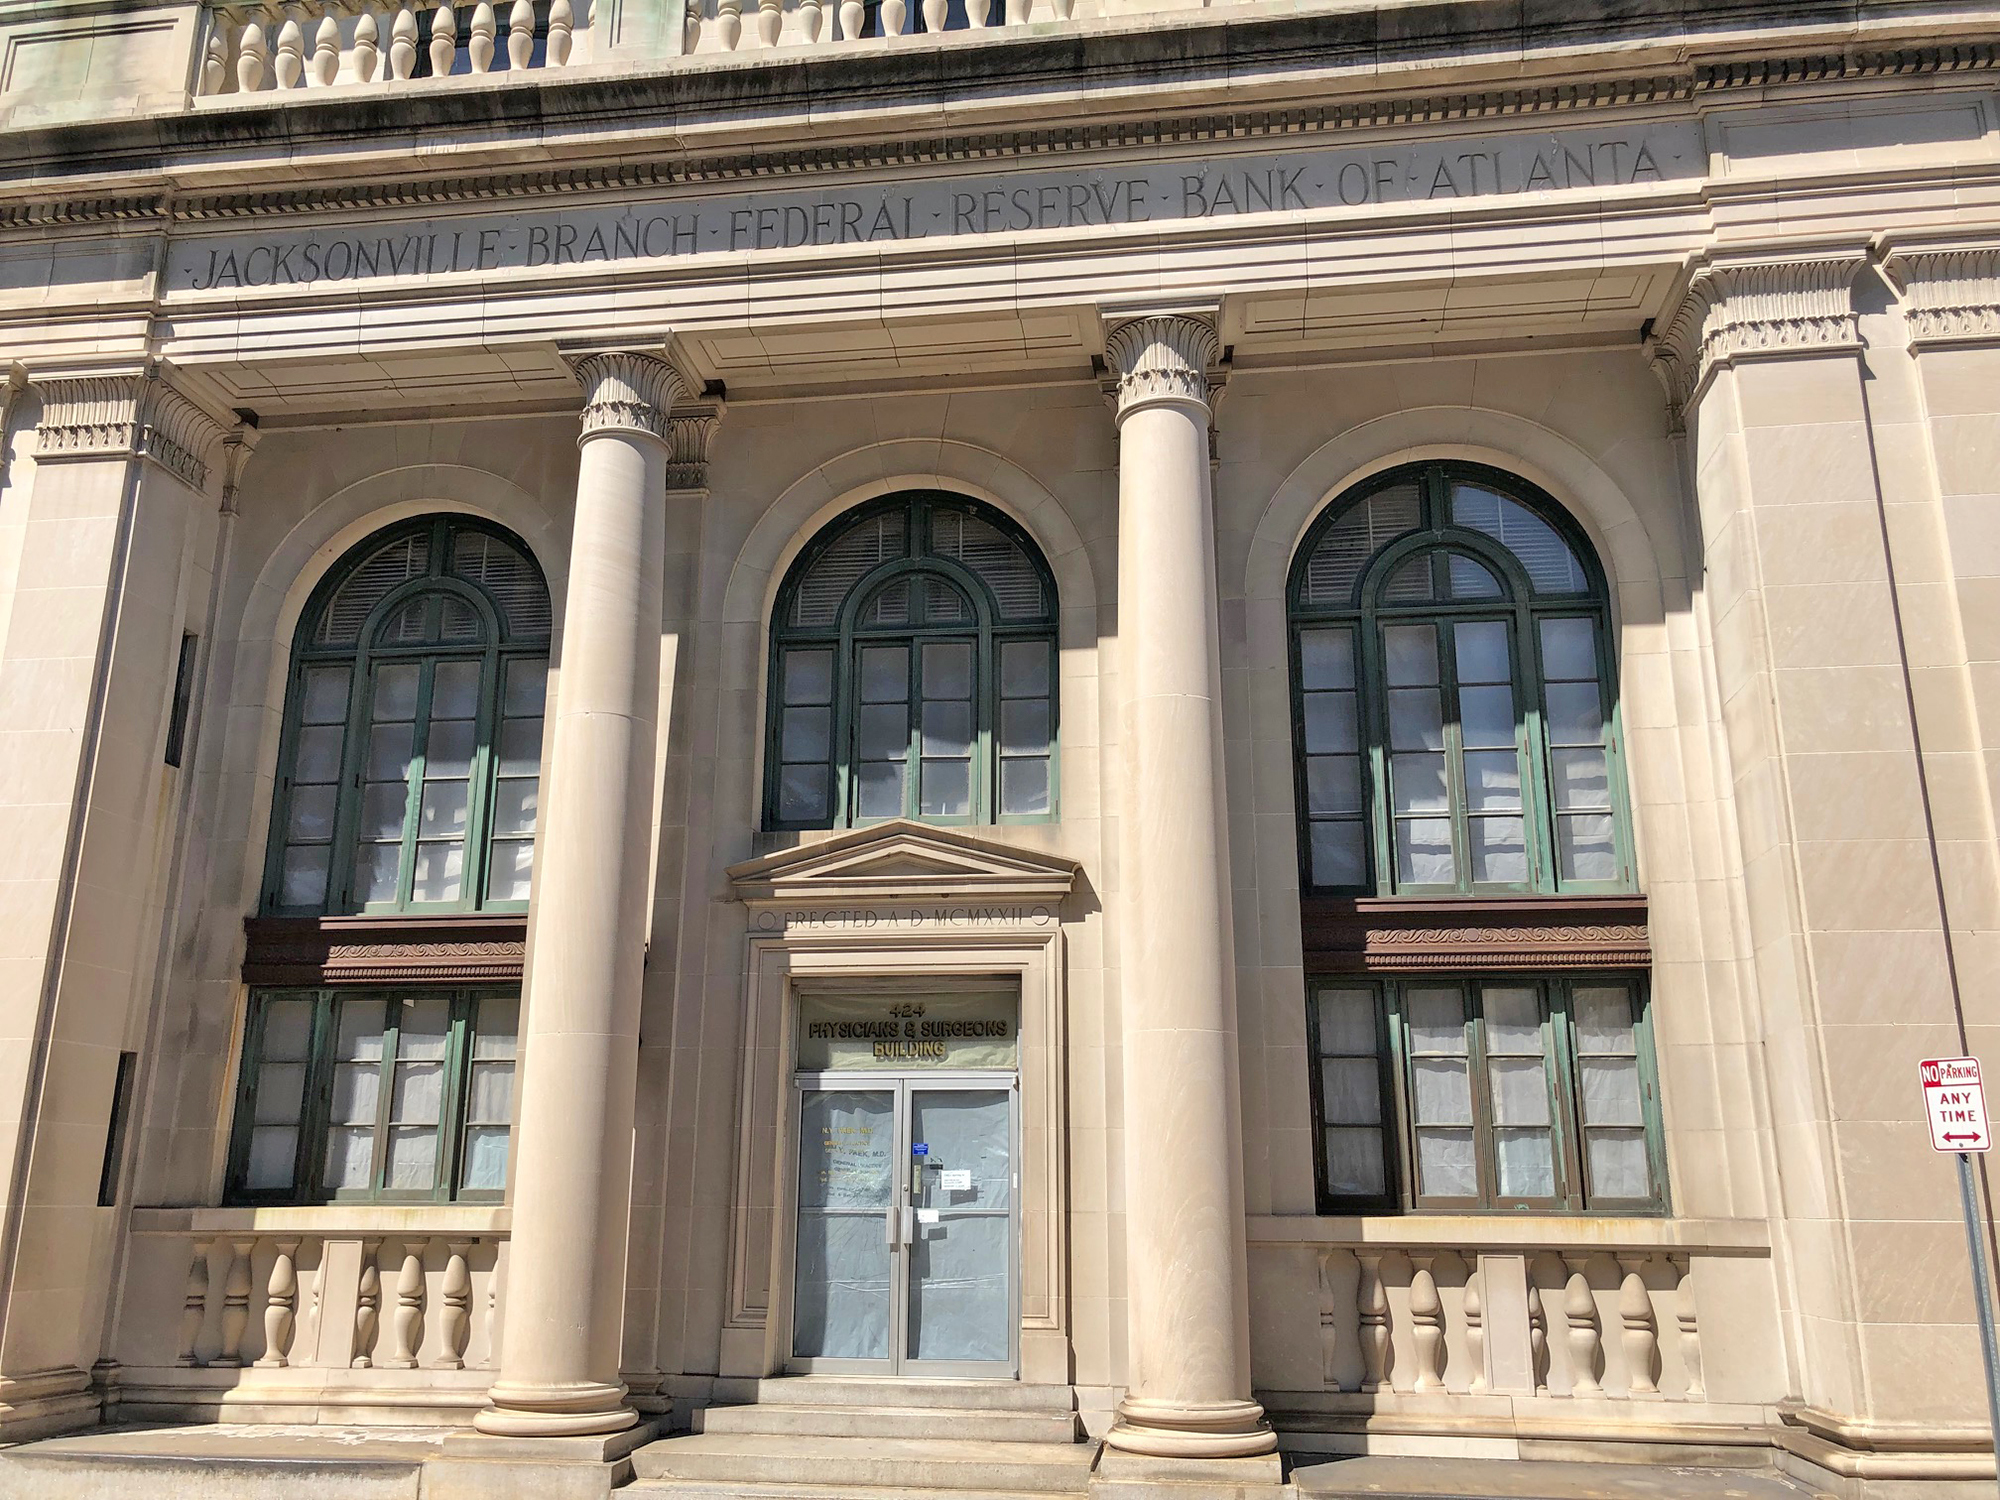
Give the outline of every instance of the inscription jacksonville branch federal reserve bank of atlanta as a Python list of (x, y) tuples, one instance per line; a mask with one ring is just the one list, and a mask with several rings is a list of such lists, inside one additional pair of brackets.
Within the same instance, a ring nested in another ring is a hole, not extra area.
[(1403, 146), (1159, 159), (1134, 169), (1000, 170), (837, 191), (775, 190), (621, 203), (585, 211), (506, 209), (328, 231), (187, 237), (172, 248), (167, 279), (168, 291), (206, 292), (688, 257), (1166, 222), (1183, 222), (1636, 186), (1699, 177), (1706, 165), (1695, 126), (1677, 125), (1639, 133), (1592, 131), (1518, 133)]

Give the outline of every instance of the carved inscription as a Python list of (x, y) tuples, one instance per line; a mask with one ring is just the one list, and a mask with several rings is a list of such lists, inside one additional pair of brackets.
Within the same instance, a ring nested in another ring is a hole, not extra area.
[(828, 909), (766, 909), (758, 911), (751, 926), (758, 933), (825, 931), (863, 934), (908, 932), (985, 927), (1048, 927), (1056, 921), (1055, 913), (1048, 905), (954, 905)]
[(172, 248), (168, 290), (197, 292), (274, 287), (308, 287), (389, 279), (790, 251), (831, 246), (914, 242), (935, 239), (1358, 210), (1395, 204), (1450, 203), (1579, 190), (1621, 189), (1700, 176), (1706, 165), (1693, 125), (1677, 125), (1639, 133), (1579, 131), (1511, 135), (1413, 145), (1199, 159), (1159, 159), (1116, 169), (1002, 171), (837, 192), (774, 189), (750, 194), (666, 200), (572, 212), (532, 209), (360, 229), (189, 238)]

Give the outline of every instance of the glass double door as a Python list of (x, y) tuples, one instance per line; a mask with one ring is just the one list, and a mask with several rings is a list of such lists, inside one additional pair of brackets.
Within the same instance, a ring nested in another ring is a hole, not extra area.
[(825, 1075), (799, 1079), (797, 1213), (792, 1355), (794, 1369), (853, 1373), (1012, 1376), (1016, 1368), (1016, 1094), (1013, 1078), (843, 1078)]

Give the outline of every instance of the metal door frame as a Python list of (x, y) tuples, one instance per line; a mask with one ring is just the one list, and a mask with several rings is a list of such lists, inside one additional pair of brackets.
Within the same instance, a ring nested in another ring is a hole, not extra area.
[[(1021, 1094), (1018, 1070), (942, 1070), (917, 1072), (877, 1070), (793, 1074), (791, 1105), (791, 1210), (788, 1224), (791, 1325), (786, 1332), (785, 1369), (796, 1373), (851, 1374), (907, 1378), (1018, 1378), (1021, 1262)], [(976, 1091), (1005, 1092), (1009, 1111), (1008, 1310), (1008, 1354), (1003, 1361), (948, 1361), (915, 1359), (908, 1356), (908, 1316), (915, 1214), (910, 1191), (912, 1096), (919, 1092)], [(888, 1358), (879, 1360), (799, 1356), (796, 1352), (798, 1198), (797, 1177), (804, 1143), (803, 1100), (807, 1092), (889, 1093), (893, 1100), (892, 1160), (896, 1163), (891, 1202), (883, 1228), (891, 1254)]]

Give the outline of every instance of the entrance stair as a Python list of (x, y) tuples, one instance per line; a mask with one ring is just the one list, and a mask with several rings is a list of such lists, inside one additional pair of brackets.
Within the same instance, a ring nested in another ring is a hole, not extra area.
[(749, 1403), (709, 1407), (696, 1414), (693, 1434), (652, 1442), (631, 1455), (636, 1478), (621, 1496), (675, 1496), (682, 1500), (1026, 1500), (1085, 1493), (1096, 1446), (1083, 1440), (1070, 1388), (982, 1380), (909, 1380), (805, 1376), (759, 1381)]

